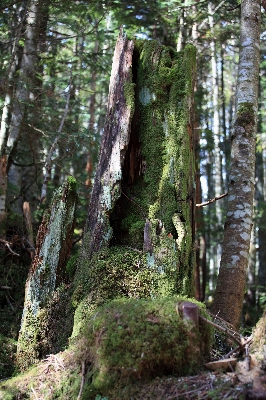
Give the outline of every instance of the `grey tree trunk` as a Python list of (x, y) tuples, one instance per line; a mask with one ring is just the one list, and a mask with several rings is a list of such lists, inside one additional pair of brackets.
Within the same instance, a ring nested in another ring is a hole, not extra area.
[(240, 54), (236, 100), (236, 112), (232, 137), (232, 143), (229, 182), (227, 214), (225, 225), (222, 257), (217, 286), (214, 299), (213, 311), (235, 326), (239, 326), (246, 283), (252, 221), (255, 173), (255, 154), (257, 126), (258, 90), (260, 55), (260, 31), (261, 13), (259, 0), (242, 0), (241, 7), (241, 21)]

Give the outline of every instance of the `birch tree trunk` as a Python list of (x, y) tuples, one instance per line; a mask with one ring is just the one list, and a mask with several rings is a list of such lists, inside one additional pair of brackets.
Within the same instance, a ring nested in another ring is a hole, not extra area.
[(238, 73), (238, 81), (236, 99), (236, 112), (232, 137), (232, 143), (229, 182), (227, 214), (225, 225), (222, 258), (213, 307), (213, 311), (235, 326), (239, 327), (246, 283), (252, 221), (255, 174), (255, 153), (257, 126), (258, 92), (260, 53), (260, 33), (261, 13), (259, 0), (242, 0), (241, 9), (240, 55)]

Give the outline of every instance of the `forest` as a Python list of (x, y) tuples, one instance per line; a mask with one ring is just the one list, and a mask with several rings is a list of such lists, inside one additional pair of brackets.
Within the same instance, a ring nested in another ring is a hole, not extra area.
[(0, 111), (0, 399), (78, 399), (82, 400), (177, 399), (266, 399), (266, 146), (265, 80), (266, 1), (262, 0), (119, 0), (94, 1), (2, 0), (0, 7)]

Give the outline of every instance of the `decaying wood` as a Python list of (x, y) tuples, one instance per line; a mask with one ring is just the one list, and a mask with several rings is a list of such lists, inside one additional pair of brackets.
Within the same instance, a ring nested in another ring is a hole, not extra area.
[(81, 399), (81, 398), (83, 391), (85, 381), (86, 367), (85, 362), (86, 361), (82, 360), (81, 365), (82, 369), (82, 373), (80, 389), (77, 399), (77, 400)]
[[(27, 236), (28, 234), (28, 239), (31, 249), (35, 249), (34, 248), (33, 229), (32, 224), (30, 208), (30, 203), (25, 201), (23, 204), (23, 213), (25, 220), (26, 224)], [(31, 251), (31, 257), (35, 256), (34, 255), (33, 251), (32, 253)]]
[(132, 111), (127, 104), (124, 92), (124, 88), (127, 83), (131, 81), (134, 41), (125, 39), (121, 31), (116, 44), (110, 81), (108, 103), (106, 119), (100, 151), (99, 161), (92, 193), (89, 210), (87, 224), (85, 231), (90, 231), (90, 242), (89, 249), (86, 249), (86, 253), (98, 252), (103, 242), (103, 236), (108, 241), (110, 229), (109, 221), (107, 217), (114, 204), (121, 192), (121, 177), (125, 154), (130, 140), (130, 123), (132, 116)]
[(198, 328), (199, 324), (199, 316), (198, 307), (195, 303), (184, 301), (177, 303), (176, 308), (177, 314), (182, 318), (185, 323), (191, 323), (193, 327)]
[(207, 363), (206, 362), (205, 367), (213, 371), (221, 370), (226, 371), (232, 372), (235, 368), (237, 362), (237, 358), (226, 358), (228, 359), (224, 359)]

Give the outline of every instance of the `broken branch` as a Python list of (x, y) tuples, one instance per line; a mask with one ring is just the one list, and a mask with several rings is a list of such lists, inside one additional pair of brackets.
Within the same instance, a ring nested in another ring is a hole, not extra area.
[(4, 244), (5, 244), (5, 245), (8, 249), (12, 255), (19, 257), (21, 256), (17, 253), (16, 253), (11, 249), (10, 244), (10, 243), (5, 240), (1, 239), (0, 238), (0, 242)]
[(222, 327), (215, 323), (205, 318), (200, 315), (199, 314), (199, 318), (203, 320), (205, 322), (213, 326), (217, 329), (220, 330), (230, 337), (233, 341), (237, 343), (242, 350), (243, 346), (242, 342), (238, 339), (227, 329), (223, 327)]
[(203, 207), (212, 203), (216, 202), (216, 201), (225, 197), (229, 194), (227, 193), (229, 192), (225, 193), (210, 200), (209, 201), (198, 204), (196, 204), (196, 207)]

